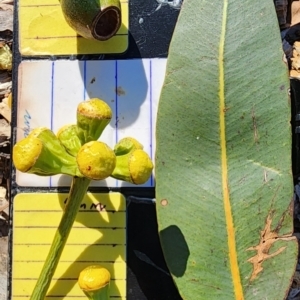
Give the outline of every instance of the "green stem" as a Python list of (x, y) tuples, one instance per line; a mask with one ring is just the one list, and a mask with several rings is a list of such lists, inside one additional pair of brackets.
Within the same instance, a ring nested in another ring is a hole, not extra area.
[(58, 228), (56, 232), (48, 255), (45, 262), (39, 278), (34, 289), (32, 294), (30, 300), (43, 300), (45, 297), (58, 263), (71, 230), (74, 222), (81, 203), (87, 191), (88, 187), (90, 183), (90, 180), (86, 178), (73, 177), (73, 178), (68, 198), (67, 203), (65, 207), (63, 215)]
[(84, 294), (86, 295), (89, 300), (109, 300), (110, 297), (109, 294), (110, 285), (108, 283), (107, 285), (103, 287), (98, 290), (94, 291), (87, 291), (83, 290)]

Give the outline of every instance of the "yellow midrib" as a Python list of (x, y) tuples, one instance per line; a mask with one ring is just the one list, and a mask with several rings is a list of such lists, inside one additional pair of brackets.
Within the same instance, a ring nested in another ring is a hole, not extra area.
[(228, 238), (229, 258), (230, 265), (234, 291), (235, 296), (235, 300), (243, 300), (244, 298), (239, 269), (237, 258), (235, 235), (235, 231), (232, 214), (231, 207), (229, 192), (228, 181), (228, 170), (227, 161), (226, 142), (225, 119), (226, 110), (225, 101), (225, 91), (224, 82), (225, 78), (224, 73), (224, 56), (225, 38), (227, 18), (228, 0), (224, 0), (223, 12), (222, 19), (222, 24), (220, 41), (219, 50), (219, 89), (220, 113), (220, 140), (221, 152), (222, 186), (223, 198), (226, 222), (226, 226)]

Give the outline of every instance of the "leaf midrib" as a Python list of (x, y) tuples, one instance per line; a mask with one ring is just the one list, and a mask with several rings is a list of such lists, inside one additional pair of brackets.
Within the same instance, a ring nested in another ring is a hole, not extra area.
[(225, 117), (226, 113), (225, 94), (225, 86), (224, 63), (224, 56), (225, 40), (227, 20), (228, 4), (228, 0), (224, 0), (222, 18), (222, 23), (219, 50), (219, 92), (220, 136), (221, 159), (222, 181), (222, 189), (224, 208), (225, 212), (226, 226), (228, 241), (228, 247), (230, 266), (233, 283), (234, 292), (236, 300), (243, 300), (244, 298), (243, 291), (237, 257), (235, 234), (235, 231), (232, 214), (229, 191), (228, 180), (227, 152), (226, 145), (226, 132)]

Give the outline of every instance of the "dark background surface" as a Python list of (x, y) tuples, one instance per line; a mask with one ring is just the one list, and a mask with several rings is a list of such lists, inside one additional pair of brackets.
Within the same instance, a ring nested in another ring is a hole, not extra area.
[(134, 300), (150, 299), (151, 300), (177, 300), (182, 299), (179, 294), (168, 271), (167, 267), (165, 263), (160, 245), (157, 225), (155, 204), (150, 202), (144, 203), (139, 200), (136, 202), (130, 201), (129, 197), (127, 210), (128, 218), (127, 231), (128, 236), (127, 257), (127, 299)]

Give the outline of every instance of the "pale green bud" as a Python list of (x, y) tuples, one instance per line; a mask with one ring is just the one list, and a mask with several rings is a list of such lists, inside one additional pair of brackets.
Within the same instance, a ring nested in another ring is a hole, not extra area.
[(135, 139), (131, 137), (127, 137), (122, 139), (115, 145), (114, 150), (114, 151), (117, 156), (126, 154), (136, 149), (143, 149), (143, 146)]
[(59, 174), (64, 174), (72, 176), (78, 176), (82, 177), (82, 175), (79, 171), (77, 166), (76, 159), (67, 153), (53, 132), (43, 126), (42, 128), (38, 128), (32, 131), (26, 138), (15, 144), (13, 148), (13, 161), (16, 168), (22, 172), (30, 173), (43, 176), (49, 176)]
[(150, 158), (146, 152), (141, 149), (135, 149), (126, 154), (122, 155), (118, 155), (116, 158), (116, 166), (111, 176), (112, 177), (121, 180), (129, 182), (135, 184), (142, 184), (146, 182), (150, 178), (153, 168), (153, 164)]
[(112, 112), (109, 106), (103, 101), (97, 98), (94, 98), (89, 100), (82, 102), (78, 105), (77, 112), (77, 118), (78, 136), (81, 141), (82, 145), (88, 142), (98, 140), (103, 131), (110, 121), (112, 117)]
[(68, 153), (74, 156), (76, 156), (81, 146), (81, 142), (77, 134), (77, 126), (75, 125), (65, 125), (58, 131), (57, 136), (62, 145), (64, 146)]

